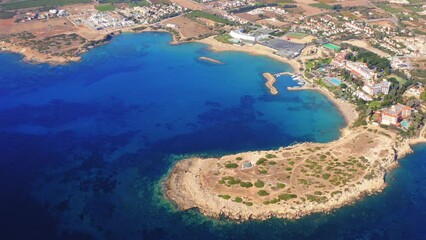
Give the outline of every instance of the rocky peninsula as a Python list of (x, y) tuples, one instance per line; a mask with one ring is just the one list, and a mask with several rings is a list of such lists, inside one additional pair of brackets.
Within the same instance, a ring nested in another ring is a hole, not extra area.
[(386, 186), (384, 179), (388, 171), (395, 167), (398, 159), (411, 152), (410, 141), (398, 137), (396, 133), (384, 130), (375, 126), (364, 127), (352, 129), (344, 129), (341, 139), (328, 143), (304, 143), (269, 151), (248, 152), (224, 156), (219, 158), (193, 158), (180, 161), (176, 164), (164, 183), (164, 192), (166, 197), (174, 202), (182, 211), (197, 207), (204, 215), (216, 218), (225, 217), (235, 220), (241, 221), (253, 219), (267, 219), (273, 217), (295, 219), (315, 212), (327, 212), (360, 199), (365, 195), (380, 191)]

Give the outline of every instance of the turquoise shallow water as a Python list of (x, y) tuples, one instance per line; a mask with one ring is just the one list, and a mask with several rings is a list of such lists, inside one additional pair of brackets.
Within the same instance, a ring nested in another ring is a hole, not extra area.
[[(403, 160), (400, 168), (389, 176), (389, 188), (382, 194), (370, 197), (354, 205), (327, 215), (318, 214), (295, 221), (274, 219), (263, 222), (256, 221), (238, 224), (224, 220), (217, 221), (201, 216), (196, 210), (177, 212), (162, 197), (159, 182), (175, 161), (189, 155), (216, 155), (249, 150), (271, 149), (303, 141), (327, 142), (338, 138), (340, 128), (344, 126), (343, 118), (325, 97), (315, 92), (304, 91), (290, 92), (285, 88), (297, 84), (288, 77), (280, 77), (277, 83), (280, 95), (271, 97), (264, 85), (263, 72), (280, 72), (290, 70), (289, 66), (264, 57), (232, 52), (216, 53), (208, 51), (205, 45), (192, 43), (175, 46), (169, 45), (170, 35), (162, 33), (124, 34), (113, 39), (111, 43), (94, 49), (83, 57), (83, 61), (63, 66), (34, 65), (21, 62), (21, 56), (10, 54), (0, 54), (0, 187), (0, 236), (4, 239), (296, 239), (400, 239), (405, 236), (411, 239), (424, 239), (425, 207), (424, 202), (426, 191), (422, 177), (426, 172), (424, 158), (426, 151), (424, 147), (418, 147), (416, 153)], [(198, 60), (201, 55), (211, 57), (226, 63), (219, 65)]]

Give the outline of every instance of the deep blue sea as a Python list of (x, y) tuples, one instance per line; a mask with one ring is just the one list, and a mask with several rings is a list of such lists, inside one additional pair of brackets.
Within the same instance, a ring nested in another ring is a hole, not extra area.
[[(280, 95), (272, 97), (264, 85), (263, 72), (275, 73), (292, 70), (289, 66), (265, 57), (233, 52), (210, 52), (204, 44), (191, 43), (174, 46), (169, 44), (171, 36), (165, 33), (146, 33), (142, 34), (123, 34), (84, 55), (81, 62), (60, 66), (24, 63), (20, 55), (1, 53), (0, 58), (0, 239), (231, 239), (426, 239), (426, 145), (415, 147), (415, 153), (401, 160), (400, 167), (387, 176), (389, 187), (382, 193), (367, 197), (362, 201), (329, 214), (316, 214), (294, 221), (277, 219), (240, 223), (203, 217), (195, 210), (179, 212), (161, 194), (161, 180), (177, 160), (190, 156), (215, 156), (242, 151), (272, 149), (304, 141), (327, 142), (338, 138), (340, 129), (346, 125), (341, 115), (325, 97), (315, 92), (305, 91), (289, 92), (285, 87), (297, 85), (289, 76), (279, 77), (277, 84)], [(197, 60), (202, 56), (212, 57), (226, 63), (222, 65)]]

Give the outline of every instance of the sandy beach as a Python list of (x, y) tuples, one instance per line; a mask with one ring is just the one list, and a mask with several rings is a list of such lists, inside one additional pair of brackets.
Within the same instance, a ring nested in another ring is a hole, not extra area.
[(330, 102), (332, 102), (342, 115), (344, 118), (347, 125), (348, 126), (352, 124), (358, 117), (358, 115), (356, 111), (356, 106), (353, 104), (346, 101), (340, 99), (336, 99), (329, 91), (319, 86), (310, 86), (310, 83), (306, 83), (304, 86), (295, 88), (288, 88), (288, 90), (295, 91), (307, 90), (316, 91), (322, 94), (328, 98)]
[(235, 51), (248, 53), (253, 55), (257, 55), (266, 56), (282, 62), (288, 64), (293, 68), (293, 72), (298, 72), (300, 67), (301, 67), (300, 63), (293, 59), (284, 58), (275, 54), (275, 50), (258, 44), (252, 45), (241, 46), (237, 45), (223, 43), (218, 41), (212, 36), (201, 40), (197, 40), (196, 42), (203, 43), (209, 45), (210, 50), (219, 52), (224, 51)]
[[(209, 49), (213, 51), (237, 51), (244, 52), (255, 55), (261, 55), (266, 56), (290, 65), (293, 69), (296, 74), (301, 66), (295, 59), (287, 59), (274, 54), (274, 50), (270, 48), (257, 44), (253, 46), (239, 46), (228, 44), (222, 43), (214, 39), (213, 35), (212, 37), (197, 41), (208, 45), (211, 47)], [(343, 100), (337, 99), (327, 90), (320, 87), (310, 85), (310, 82), (306, 82), (305, 86), (298, 88), (290, 88), (290, 90), (312, 90), (317, 91), (321, 93), (327, 97), (338, 109), (340, 111), (346, 122), (348, 126), (357, 119), (358, 115), (355, 110), (355, 106), (352, 104)], [(275, 91), (271, 90), (270, 90), (273, 95)], [(266, 86), (270, 89), (268, 85)]]

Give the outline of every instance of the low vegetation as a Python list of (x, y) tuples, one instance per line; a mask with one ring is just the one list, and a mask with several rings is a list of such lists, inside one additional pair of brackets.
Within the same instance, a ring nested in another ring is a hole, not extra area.
[(198, 10), (195, 10), (185, 15), (189, 18), (192, 19), (200, 18), (204, 18), (215, 22), (224, 24), (231, 25), (234, 23), (230, 21), (217, 15)]
[(218, 35), (214, 37), (217, 41), (228, 44), (232, 44), (233, 43), (229, 40), (233, 38), (228, 34), (221, 34), (223, 35)]
[(263, 181), (259, 180), (258, 180), (254, 183), (255, 187), (259, 188), (263, 188), (265, 184), (264, 183)]
[(328, 9), (328, 10), (332, 9), (332, 6), (329, 5), (324, 3), (314, 3), (309, 5), (311, 5), (311, 6), (324, 9)]
[(225, 166), (227, 168), (237, 168), (238, 166), (238, 164), (234, 163), (226, 163)]
[(99, 11), (102, 12), (112, 11), (116, 9), (116, 8), (113, 4), (109, 3), (105, 4), (101, 4), (94, 7)]
[(0, 5), (1, 8), (5, 10), (12, 10), (28, 8), (40, 7), (55, 6), (59, 6), (75, 4), (84, 3), (90, 3), (93, 1), (91, 0), (36, 0), (38, 1), (30, 0), (25, 0), (23, 1), (14, 1), (1, 4)]
[(258, 193), (259, 196), (267, 196), (270, 194), (265, 190), (259, 190)]

